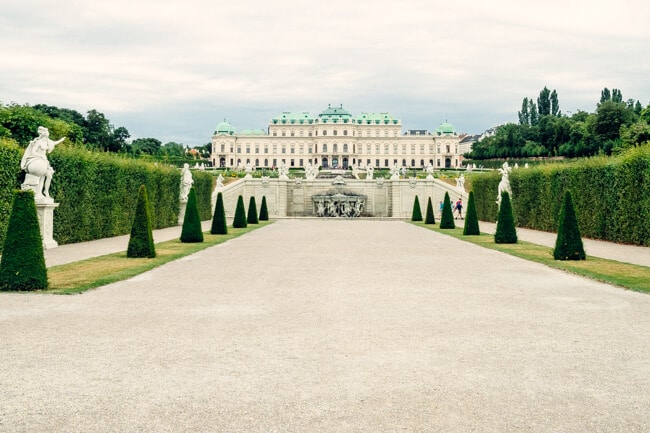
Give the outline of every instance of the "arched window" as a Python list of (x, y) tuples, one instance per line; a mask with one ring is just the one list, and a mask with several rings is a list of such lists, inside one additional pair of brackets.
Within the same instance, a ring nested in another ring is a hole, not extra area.
[(333, 152), (336, 153), (338, 152), (338, 146), (337, 144), (333, 144)]
[(402, 162), (402, 166), (405, 167), (406, 165), (406, 159), (403, 159)]
[(343, 144), (343, 152), (346, 152), (347, 154), (348, 150), (348, 144)]
[(328, 151), (327, 148), (327, 144), (323, 144), (322, 148), (322, 152), (326, 152)]
[(258, 167), (259, 167), (259, 159), (256, 159), (255, 162), (255, 166)]
[(411, 162), (411, 167), (415, 167), (415, 159), (412, 159)]
[(268, 167), (268, 159), (265, 159), (264, 162), (264, 166), (267, 167)]

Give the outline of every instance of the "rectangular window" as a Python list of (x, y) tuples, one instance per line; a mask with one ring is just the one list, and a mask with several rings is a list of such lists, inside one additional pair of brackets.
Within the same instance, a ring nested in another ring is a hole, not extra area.
[(291, 154), (294, 154), (295, 152), (295, 148), (293, 145), (290, 149)]
[(240, 154), (241, 154), (241, 146), (238, 146), (237, 149), (237, 153)]
[(268, 154), (269, 148), (268, 150), (268, 145), (265, 145), (264, 149), (264, 153), (267, 154)]
[(286, 132), (284, 131), (283, 130), (281, 134), (283, 138), (284, 137), (286, 136)]
[(299, 159), (299, 166), (302, 167), (303, 165), (303, 159)]
[(292, 131), (290, 134), (291, 137), (294, 137), (295, 135), (294, 131), (293, 133)]
[(380, 166), (380, 161), (381, 160), (377, 159), (375, 161), (375, 166), (378, 167)]
[(325, 136), (327, 135), (327, 131), (325, 130), (323, 130), (322, 135)]
[(411, 145), (411, 154), (415, 154), (415, 145)]
[(286, 146), (282, 146), (281, 153), (284, 154), (286, 153)]
[(313, 153), (313, 149), (310, 145), (308, 148), (308, 152), (309, 154)]
[(420, 154), (424, 154), (424, 146), (422, 143), (420, 146)]
[(225, 151), (225, 144), (221, 144), (221, 153), (224, 153)]
[(274, 167), (277, 166), (277, 159), (274, 158), (273, 161), (273, 165)]
[(276, 154), (277, 152), (277, 144), (273, 144), (273, 153)]
[(277, 136), (277, 132), (274, 131), (272, 135), (272, 136), (276, 137)]
[(334, 137), (335, 136), (337, 136), (337, 132), (339, 131), (335, 130), (333, 132)]
[(294, 161), (293, 157), (290, 161), (290, 166), (293, 167), (294, 167)]
[(246, 153), (249, 154), (251, 153), (250, 145), (247, 145), (246, 148)]
[(384, 164), (386, 168), (387, 167), (389, 166), (389, 160), (387, 159), (386, 158), (384, 162), (386, 163)]
[(312, 137), (312, 132), (309, 132), (308, 135), (310, 137)]
[(348, 131), (347, 130), (343, 130), (343, 135), (346, 136), (348, 135)]
[(260, 148), (259, 150), (259, 145), (256, 145), (255, 148), (255, 153), (257, 154), (261, 153), (259, 152)]
[(230, 153), (234, 152), (233, 151), (233, 147), (231, 144), (230, 149)]
[(389, 146), (390, 145), (386, 144), (384, 146), (384, 154), (388, 154), (389, 152)]

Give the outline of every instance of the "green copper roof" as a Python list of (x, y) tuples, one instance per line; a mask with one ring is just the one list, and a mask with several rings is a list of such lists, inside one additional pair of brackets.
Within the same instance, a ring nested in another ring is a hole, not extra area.
[(261, 129), (244, 129), (246, 130), (241, 130), (238, 135), (257, 136), (263, 136), (268, 135), (266, 131)]
[(348, 111), (343, 108), (342, 104), (338, 107), (332, 107), (330, 104), (323, 112), (319, 114), (319, 121), (325, 123), (329, 122), (338, 123), (349, 123), (352, 116)]
[(445, 122), (440, 125), (435, 131), (436, 135), (440, 136), (441, 135), (456, 135), (456, 131), (453, 125), (447, 122)]
[(219, 123), (216, 128), (214, 133), (217, 135), (223, 134), (228, 135), (233, 135), (235, 132), (235, 130), (230, 123), (229, 123), (224, 120), (224, 121)]
[(353, 121), (358, 124), (373, 124), (377, 125), (382, 124), (398, 124), (399, 120), (394, 118), (388, 113), (366, 113), (364, 112), (357, 116)]
[(272, 121), (273, 124), (313, 124), (314, 120), (310, 113), (306, 112), (295, 113), (293, 112), (282, 112), (280, 115), (273, 118)]

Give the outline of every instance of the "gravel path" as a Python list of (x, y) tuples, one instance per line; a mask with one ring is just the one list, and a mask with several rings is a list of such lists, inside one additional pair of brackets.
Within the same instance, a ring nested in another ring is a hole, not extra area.
[(284, 220), (129, 280), (75, 296), (0, 293), (0, 432), (547, 432), (650, 432), (650, 297), (564, 273), (398, 221)]

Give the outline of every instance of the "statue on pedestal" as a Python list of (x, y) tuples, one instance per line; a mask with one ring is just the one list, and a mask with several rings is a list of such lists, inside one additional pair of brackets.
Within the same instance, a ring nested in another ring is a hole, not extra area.
[(51, 152), (55, 146), (64, 141), (66, 137), (60, 139), (55, 141), (49, 139), (49, 131), (46, 127), (40, 126), (37, 128), (38, 137), (31, 141), (25, 151), (21, 160), (20, 168), (26, 172), (25, 180), (21, 186), (24, 191), (30, 189), (34, 192), (35, 202), (54, 202), (49, 193), (49, 188), (54, 171), (47, 158), (47, 153)]
[(188, 196), (193, 183), (193, 178), (188, 163), (185, 163), (181, 172), (180, 200), (181, 202), (185, 202), (188, 200)]
[(498, 186), (498, 192), (497, 203), (500, 208), (501, 201), (501, 196), (504, 191), (508, 192), (512, 199), (512, 192), (511, 187), (509, 181), (509, 174), (511, 170), (507, 161), (503, 163), (503, 167), (498, 169), (499, 173), (503, 176)]

